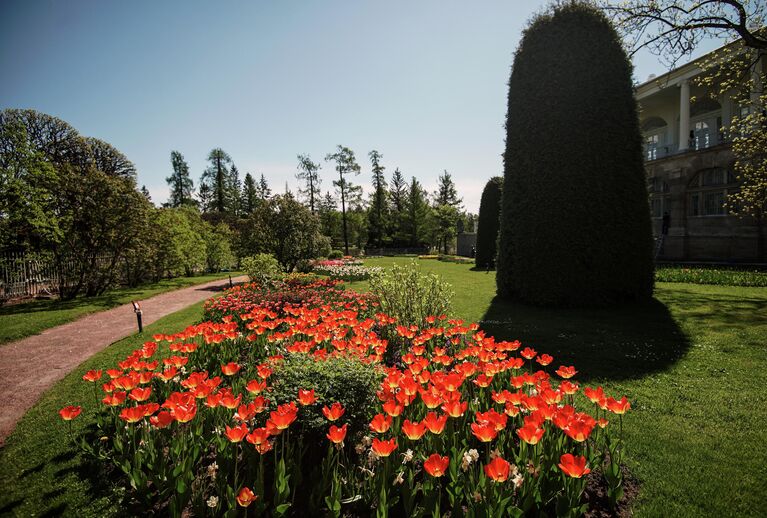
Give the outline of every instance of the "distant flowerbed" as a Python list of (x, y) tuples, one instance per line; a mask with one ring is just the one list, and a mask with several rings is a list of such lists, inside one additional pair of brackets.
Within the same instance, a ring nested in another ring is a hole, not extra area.
[[(593, 469), (605, 475), (608, 497), (614, 502), (621, 498), (622, 416), (631, 406), (626, 398), (613, 399), (600, 388), (580, 387), (575, 366), (556, 366), (552, 357), (515, 341), (497, 341), (478, 329), (478, 325), (440, 315), (427, 317), (420, 325), (405, 327), (380, 311), (375, 299), (343, 289), (334, 281), (299, 276), (269, 291), (254, 284), (229, 290), (225, 297), (205, 304), (206, 321), (170, 335), (157, 335), (111, 369), (85, 374), (101, 407), (96, 416), (98, 431), (76, 438), (81, 447), (121, 469), (133, 498), (147, 509), (174, 516), (234, 513), (241, 507), (258, 516), (443, 516), (521, 516), (525, 514), (580, 514), (587, 508), (582, 498), (586, 477)], [(80, 406), (61, 409), (63, 420), (78, 419)]]
[(314, 263), (313, 268), (313, 272), (321, 275), (325, 275), (333, 279), (345, 281), (356, 281), (368, 279), (372, 275), (383, 270), (379, 267), (369, 267), (363, 266), (361, 260), (350, 258), (345, 258), (337, 260), (325, 260)]
[(767, 287), (767, 272), (730, 269), (721, 269), (698, 267), (699, 268), (685, 267), (661, 267), (656, 269), (656, 280), (662, 282), (674, 282), (731, 286), (754, 287)]

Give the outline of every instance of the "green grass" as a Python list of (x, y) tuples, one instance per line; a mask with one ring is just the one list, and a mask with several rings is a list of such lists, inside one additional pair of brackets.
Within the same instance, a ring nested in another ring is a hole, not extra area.
[(66, 424), (57, 416), (58, 409), (70, 404), (83, 405), (83, 414), (73, 421), (75, 434), (83, 427), (94, 422), (92, 415), (95, 405), (92, 385), (83, 381), (82, 376), (87, 370), (110, 367), (151, 338), (152, 334), (176, 332), (200, 320), (203, 301), (163, 318), (145, 328), (143, 333), (120, 340), (82, 364), (58, 383), (24, 416), (0, 453), (0, 516), (52, 516), (103, 517), (121, 514), (121, 491), (103, 480), (97, 467), (69, 441)]
[[(454, 314), (467, 320), (481, 321), (484, 329), (500, 338), (518, 338), (535, 349), (555, 355), (555, 365), (576, 365), (581, 383), (603, 384), (610, 393), (629, 395), (633, 408), (623, 421), (628, 445), (626, 462), (642, 486), (633, 510), (637, 516), (767, 516), (767, 426), (767, 406), (763, 390), (767, 383), (767, 289), (658, 283), (655, 300), (648, 305), (604, 309), (560, 310), (536, 308), (494, 300), (494, 274), (470, 270), (472, 266), (421, 260), (423, 270), (441, 274), (455, 287)], [(86, 403), (85, 412), (93, 410), (91, 387), (79, 379), (86, 369), (110, 366), (144, 341), (136, 337), (120, 341), (97, 355), (56, 385), (23, 419), (0, 455), (0, 514), (37, 515), (46, 513), (85, 516), (108, 516), (118, 512), (121, 494), (98, 480), (96, 472), (68, 445), (64, 425), (55, 414), (60, 407), (73, 402)], [(177, 331), (200, 317), (199, 304), (149, 325), (144, 334)], [(385, 266), (410, 260), (385, 258), (365, 261), (370, 265)], [(351, 289), (366, 290), (367, 281), (352, 283)], [(86, 414), (76, 420), (78, 427), (87, 424)]]
[(767, 272), (755, 270), (749, 270), (726, 268), (692, 267), (677, 267), (665, 266), (656, 269), (656, 280), (664, 282), (679, 282), (699, 284), (707, 284), (731, 286), (756, 287), (767, 287)]
[(124, 288), (112, 290), (100, 296), (92, 297), (78, 297), (71, 301), (43, 300), (20, 304), (7, 305), (0, 308), (0, 344), (17, 340), (40, 333), (45, 330), (74, 320), (87, 314), (105, 310), (128, 303), (133, 300), (142, 300), (158, 294), (219, 279), (227, 278), (230, 273), (218, 273), (191, 277), (179, 277), (133, 288)]

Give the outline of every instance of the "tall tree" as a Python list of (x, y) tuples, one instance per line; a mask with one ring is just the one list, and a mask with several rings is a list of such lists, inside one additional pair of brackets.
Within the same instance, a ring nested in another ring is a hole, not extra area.
[(236, 216), (240, 216), (242, 211), (241, 206), (241, 197), (242, 185), (236, 165), (232, 164), (229, 172), (227, 186), (227, 199), (229, 211)]
[(392, 176), (389, 190), (390, 204), (390, 214), (389, 235), (396, 247), (409, 244), (409, 239), (403, 232), (404, 211), (407, 204), (408, 190), (408, 185), (403, 175), (397, 167)]
[(312, 161), (309, 155), (298, 155), (298, 172), (295, 177), (304, 183), (304, 188), (299, 187), (299, 193), (307, 198), (309, 202), (310, 211), (316, 214), (316, 199), (319, 195), (321, 181), (317, 173), (321, 167), (320, 164)]
[(370, 207), (368, 213), (368, 236), (369, 242), (373, 243), (380, 249), (383, 245), (384, 239), (387, 235), (388, 211), (388, 198), (387, 183), (384, 174), (385, 167), (381, 163), (382, 156), (378, 151), (374, 150), (369, 153), (372, 165), (372, 173), (373, 193), (371, 194)]
[(338, 240), (342, 239), (342, 233), (340, 229), (340, 214), (337, 209), (337, 204), (335, 199), (330, 192), (326, 192), (324, 196), (320, 197), (318, 204), (318, 214), (320, 221), (323, 235), (329, 237), (334, 245)]
[(477, 266), (481, 268), (491, 268), (495, 266), (499, 225), (500, 207), (503, 184), (503, 177), (493, 177), (487, 183), (482, 193), (479, 211), (475, 258)]
[(450, 174), (445, 170), (443, 174), (439, 176), (438, 189), (434, 194), (435, 235), (438, 246), (442, 246), (444, 253), (447, 254), (449, 250), (449, 244), (455, 238), (462, 200), (458, 197), (457, 190)]
[(339, 192), (341, 201), (344, 245), (346, 254), (349, 255), (349, 241), (347, 215), (346, 213), (347, 195), (359, 189), (351, 183), (345, 178), (350, 174), (357, 176), (360, 172), (360, 166), (357, 164), (354, 152), (350, 149), (339, 144), (335, 153), (328, 154), (325, 159), (327, 161), (335, 161), (336, 165), (336, 169), (339, 175), (339, 179), (333, 182)]
[(241, 204), (243, 213), (247, 216), (253, 212), (259, 200), (258, 188), (255, 180), (250, 173), (246, 173), (244, 180), (242, 192), (242, 200)]
[(90, 149), (93, 166), (98, 170), (112, 176), (120, 177), (131, 180), (135, 182), (137, 173), (134, 164), (121, 152), (105, 141), (88, 136), (85, 140)]
[(170, 188), (170, 195), (167, 205), (170, 207), (177, 207), (181, 205), (192, 203), (192, 195), (194, 187), (193, 182), (189, 173), (189, 167), (182, 154), (177, 151), (171, 151), (171, 161), (173, 172), (166, 180)]
[(202, 176), (201, 181), (201, 189), (203, 184), (207, 185), (211, 195), (211, 205), (210, 209), (215, 212), (222, 213), (227, 212), (229, 207), (227, 207), (228, 193), (229, 167), (231, 163), (231, 158), (226, 152), (219, 148), (215, 148), (209, 153), (208, 158), (209, 164)]
[(260, 179), (258, 183), (258, 193), (261, 200), (264, 201), (270, 198), (272, 194), (271, 190), (265, 177), (263, 173), (260, 175)]
[[(536, 18), (525, 31), (514, 59), (509, 83), (503, 189), (496, 277), (498, 295), (537, 304), (567, 306), (604, 305), (622, 301), (648, 300), (653, 290), (653, 244), (640, 129), (631, 75), (632, 65), (615, 30), (602, 13), (586, 3), (565, 3)], [(589, 144), (599, 140), (601, 151), (597, 161)], [(572, 120), (579, 120), (579, 131), (572, 132)]]
[(412, 247), (422, 246), (428, 239), (427, 235), (430, 216), (430, 209), (426, 192), (416, 178), (412, 177), (405, 205), (405, 214), (403, 220), (403, 231), (408, 239), (408, 245)]
[(644, 48), (659, 56), (669, 67), (673, 67), (680, 59), (691, 56), (704, 39), (711, 38), (734, 42), (709, 54), (699, 63), (703, 73), (694, 79), (694, 83), (708, 91), (713, 98), (726, 97), (741, 108), (741, 115), (734, 117), (728, 126), (721, 128), (732, 140), (732, 151), (735, 159), (733, 169), (740, 185), (739, 189), (728, 192), (727, 209), (740, 217), (752, 217), (757, 227), (757, 257), (760, 262), (767, 261), (765, 230), (767, 223), (767, 98), (765, 66), (765, 56), (767, 52), (767, 3), (760, 1), (716, 0), (707, 1), (685, 0), (666, 0), (651, 2), (632, 0), (620, 2), (601, 0), (597, 3), (617, 26), (632, 54)]

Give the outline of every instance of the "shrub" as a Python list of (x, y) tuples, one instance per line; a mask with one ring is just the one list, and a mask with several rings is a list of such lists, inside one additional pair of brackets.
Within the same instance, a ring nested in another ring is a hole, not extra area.
[(307, 259), (302, 259), (297, 262), (296, 267), (296, 271), (299, 273), (305, 273), (303, 274), (311, 273), (313, 269), (313, 264), (311, 260)]
[(496, 259), (501, 198), (503, 183), (503, 177), (493, 177), (487, 183), (482, 194), (479, 211), (475, 259), (477, 267), (484, 268), (494, 268)]
[(497, 294), (536, 304), (569, 306), (594, 305), (649, 299), (653, 286), (653, 243), (636, 101), (633, 95), (632, 66), (612, 25), (596, 8), (577, 2), (564, 4), (537, 18), (526, 30), (514, 60), (509, 85), (504, 177), (497, 270)]
[(755, 287), (767, 287), (767, 272), (720, 268), (670, 267), (661, 267), (656, 270), (656, 280), (660, 282), (673, 282), (730, 286)]
[(242, 268), (247, 274), (251, 280), (265, 286), (271, 285), (281, 278), (282, 274), (282, 270), (279, 263), (275, 257), (270, 254), (265, 253), (261, 253), (251, 257), (247, 257), (242, 260)]
[(343, 258), (344, 255), (342, 251), (334, 249), (328, 254), (328, 259), (339, 259)]
[(404, 266), (395, 265), (372, 276), (370, 280), (370, 291), (378, 298), (383, 312), (395, 318), (401, 325), (422, 325), (428, 316), (439, 316), (449, 313), (453, 294), (451, 286), (436, 274), (422, 274), (414, 260)]
[(324, 440), (327, 432), (327, 420), (321, 410), (324, 405), (329, 407), (335, 402), (339, 402), (344, 408), (344, 422), (349, 424), (348, 435), (350, 439), (359, 432), (366, 431), (368, 422), (373, 416), (377, 400), (376, 393), (383, 374), (380, 366), (365, 363), (354, 357), (340, 356), (321, 361), (305, 354), (294, 354), (288, 356), (275, 370), (272, 380), (272, 391), (269, 397), (278, 402), (288, 402), (296, 399), (299, 389), (314, 390), (318, 404), (306, 408), (306, 412), (302, 412), (299, 419), (308, 441), (321, 444)]

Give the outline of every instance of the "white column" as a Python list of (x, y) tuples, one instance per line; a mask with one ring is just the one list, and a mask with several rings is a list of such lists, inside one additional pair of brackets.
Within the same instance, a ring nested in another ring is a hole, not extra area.
[(690, 89), (689, 80), (684, 79), (679, 83), (680, 89), (680, 105), (679, 148), (680, 152), (688, 149), (690, 126)]

